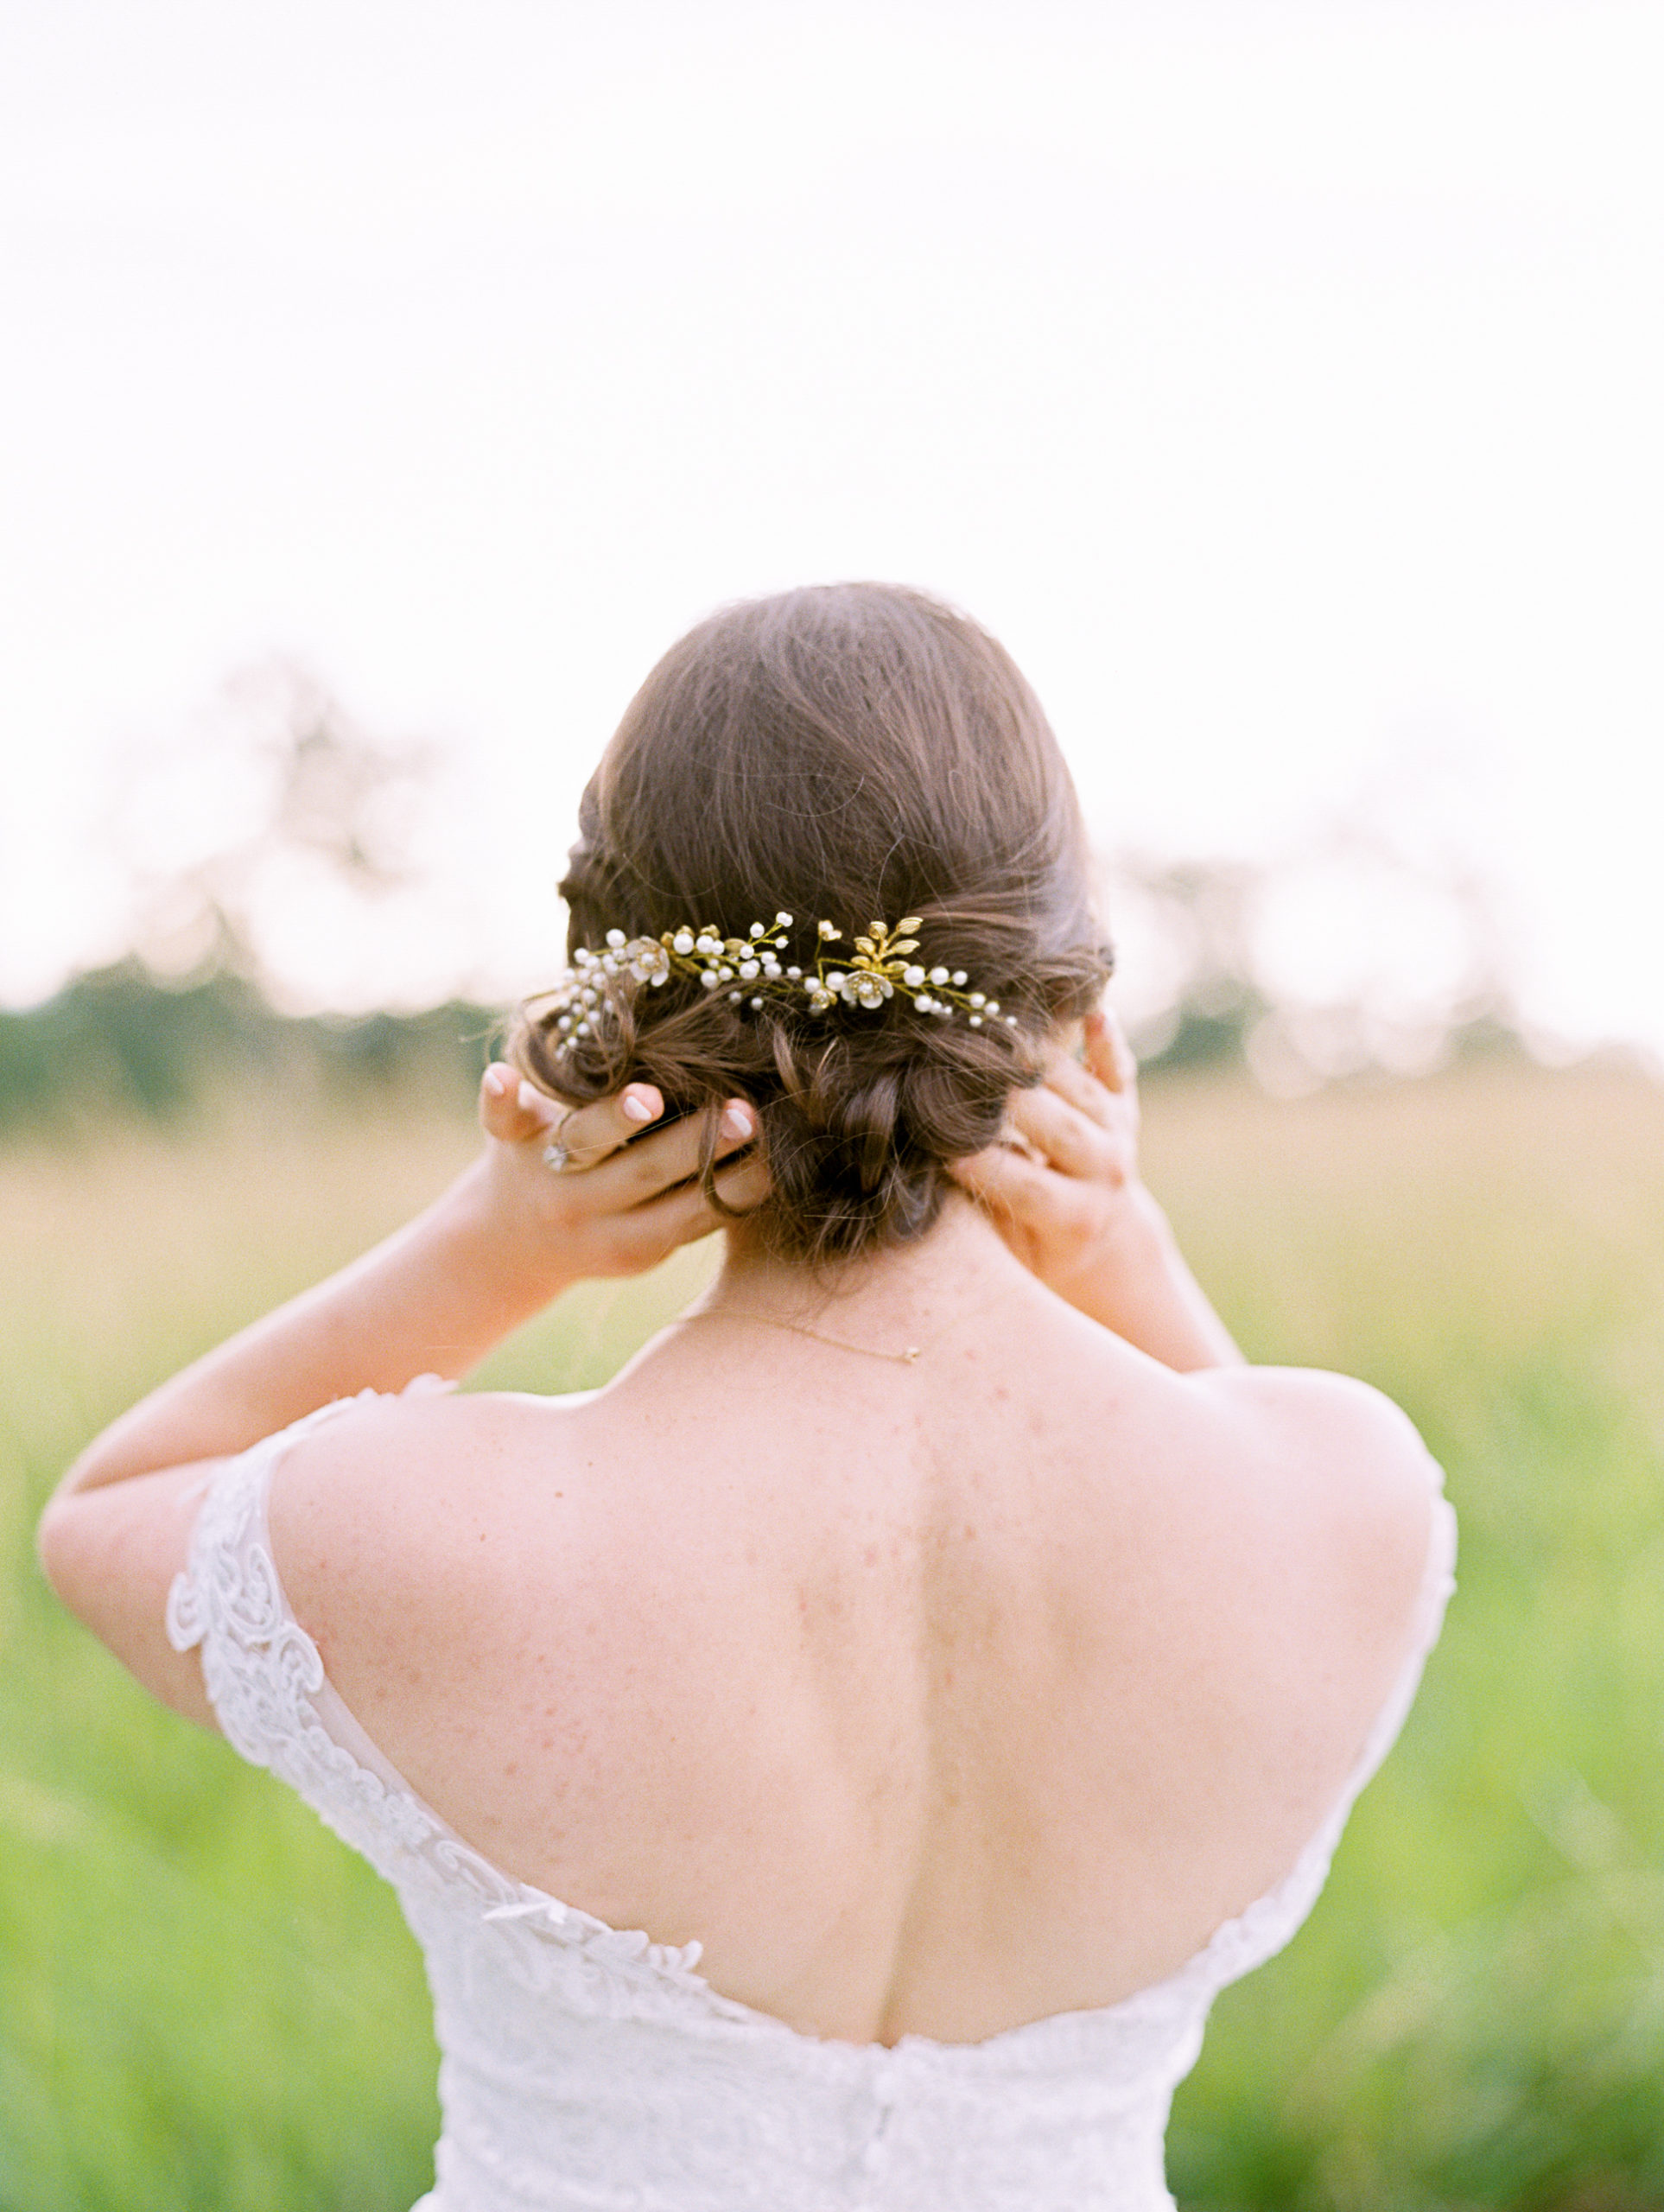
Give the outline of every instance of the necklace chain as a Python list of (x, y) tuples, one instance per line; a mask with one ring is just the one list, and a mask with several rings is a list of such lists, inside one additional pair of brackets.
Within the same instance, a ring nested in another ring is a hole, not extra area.
[(911, 1345), (901, 1351), (864, 1345), (829, 1336), (803, 1325), (746, 1309), (703, 1309), (676, 1317), (677, 1324), (717, 1320), (751, 1321), (792, 1332), (832, 1347), (897, 1363), (915, 1364), (926, 1345)]
[(748, 1320), (794, 1333), (835, 1348), (894, 1363), (912, 1365), (962, 1320), (977, 1316), (1003, 1294), (1003, 1287), (981, 1306), (972, 1309), (970, 1315), (959, 1314), (929, 1338), (900, 1350), (862, 1344), (843, 1338), (832, 1337), (807, 1325), (752, 1309), (705, 1308), (676, 1316), (672, 1325), (713, 1320)]

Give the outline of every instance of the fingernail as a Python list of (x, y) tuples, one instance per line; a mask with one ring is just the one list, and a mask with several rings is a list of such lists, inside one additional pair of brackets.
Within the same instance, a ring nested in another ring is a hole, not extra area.
[(638, 1124), (645, 1124), (656, 1117), (647, 1102), (637, 1095), (626, 1093), (621, 1100), (621, 1109), (625, 1117)]
[(529, 1081), (521, 1080), (517, 1093), (517, 1103), (523, 1112), (531, 1115), (539, 1114), (542, 1103), (542, 1096)]
[(721, 1133), (724, 1137), (734, 1140), (748, 1139), (754, 1133), (755, 1121), (752, 1109), (741, 1103), (730, 1103), (724, 1110), (720, 1125)]
[(490, 1095), (500, 1098), (506, 1094), (514, 1078), (510, 1070), (499, 1065), (487, 1069), (483, 1078), (484, 1087)]

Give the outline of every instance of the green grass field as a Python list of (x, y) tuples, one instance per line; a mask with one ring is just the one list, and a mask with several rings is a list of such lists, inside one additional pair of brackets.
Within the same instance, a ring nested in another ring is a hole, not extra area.
[[(1350, 1369), (1403, 1402), (1445, 1464), (1464, 1526), (1459, 1595), (1404, 1742), (1353, 1818), (1329, 1891), (1290, 1952), (1222, 2000), (1205, 2055), (1175, 2107), (1171, 2174), (1187, 2208), (1413, 2212), (1496, 2207), (1637, 2212), (1664, 2199), (1664, 1093), (1619, 1071), (1548, 1074), (1496, 1065), (1406, 1088), (1356, 1089), (1276, 1105), (1231, 1084), (1166, 1084), (1146, 1101), (1148, 1167), (1198, 1271), (1254, 1358)], [(403, 2212), (430, 2180), (434, 2059), (420, 1966), (388, 1892), (276, 1783), (156, 1708), (54, 1606), (33, 1567), (32, 1515), (65, 1461), (102, 1422), (188, 1356), (355, 1251), (427, 1198), (472, 1146), (465, 1124), (386, 1114), (283, 1134), (230, 1123), (191, 1141), (133, 1131), (84, 1152), (0, 1154), (0, 2212)], [(686, 1254), (660, 1279), (570, 1300), (499, 1354), (485, 1380), (557, 1389), (599, 1381), (697, 1278), (703, 1257)]]

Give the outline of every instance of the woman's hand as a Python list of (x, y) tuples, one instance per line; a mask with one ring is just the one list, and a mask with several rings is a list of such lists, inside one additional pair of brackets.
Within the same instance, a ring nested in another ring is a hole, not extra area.
[(1082, 1060), (1062, 1050), (1053, 1058), (1042, 1086), (1013, 1092), (1001, 1141), (953, 1166), (956, 1179), (982, 1206), (1013, 1250), (1038, 1279), (1081, 1311), (1166, 1364), (1185, 1370), (1240, 1363), (1241, 1355), (1187, 1268), (1159, 1206), (1138, 1173), (1139, 1109), (1135, 1061), (1114, 1014), (1099, 1011), (1084, 1022)]
[(1011, 1249), (1039, 1279), (1089, 1312), (1091, 1292), (1108, 1266), (1137, 1204), (1139, 1112), (1135, 1060), (1114, 1016), (1100, 1012), (1086, 1019), (1081, 1060), (1063, 1048), (1052, 1056), (1043, 1085), (1013, 1092), (1000, 1141), (953, 1166), (956, 1179), (983, 1205)]
[[(723, 1217), (708, 1201), (699, 1180), (705, 1134), (702, 1117), (682, 1120), (644, 1135), (664, 1111), (663, 1096), (651, 1085), (634, 1083), (607, 1099), (568, 1110), (503, 1063), (493, 1063), (481, 1079), (479, 1116), (487, 1140), (482, 1200), (499, 1217), (501, 1236), (547, 1267), (556, 1287), (581, 1279), (633, 1274), (652, 1268), (676, 1249), (723, 1226)], [(767, 1174), (760, 1160), (748, 1157), (721, 1170), (714, 1187), (725, 1205), (744, 1211), (767, 1195)], [(717, 1128), (715, 1158), (723, 1162), (749, 1144), (758, 1127), (755, 1109), (741, 1100), (725, 1104)]]

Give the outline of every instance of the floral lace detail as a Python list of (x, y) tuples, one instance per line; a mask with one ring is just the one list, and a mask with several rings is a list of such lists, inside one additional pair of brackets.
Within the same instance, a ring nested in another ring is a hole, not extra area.
[(1194, 2063), (1214, 1993), (1283, 1948), (1312, 1910), (1352, 1802), (1392, 1745), (1409, 1707), (1453, 1580), (1454, 1521), (1439, 1498), (1413, 1656), (1338, 1804), (1281, 1884), (1224, 1926), (1178, 1973), (1113, 2006), (1041, 2019), (970, 2046), (906, 2037), (892, 2049), (821, 2042), (720, 1995), (695, 1972), (699, 1946), (676, 1949), (607, 1924), (508, 1876), (462, 1840), (399, 1777), (329, 1684), (316, 1645), (289, 1611), (270, 1542), (265, 1505), (272, 1473), (286, 1451), (314, 1428), (377, 1394), (328, 1406), (224, 1465), (210, 1484), (166, 1616), (175, 1649), (200, 1648), (207, 1695), (232, 1746), (284, 1780), (392, 1884), (424, 1954), (435, 2000), (445, 2128), (435, 2153), (436, 2186), (416, 2212), (1174, 2212), (1161, 2168), (1172, 2092)]
[[(633, 1996), (679, 1989), (703, 2009), (713, 1993), (692, 1971), (701, 1948), (656, 1946), (643, 1932), (618, 1929), (509, 1877), (455, 1834), (378, 1756), (327, 1681), (317, 1645), (290, 1613), (271, 1551), (265, 1510), (271, 1477), (283, 1455), (321, 1424), (378, 1396), (372, 1390), (327, 1405), (229, 1462), (210, 1484), (194, 1528), (187, 1568), (175, 1579), (167, 1601), (166, 1630), (175, 1650), (200, 1647), (205, 1689), (228, 1741), (248, 1761), (268, 1769), (295, 1789), (344, 1841), (366, 1857), (410, 1905), (418, 1897), (467, 1903), (530, 1988), (564, 1984), (566, 1993), (605, 2013), (627, 2010)], [(352, 1738), (383, 1768), (378, 1773), (342, 1736)], [(410, 1388), (445, 1389), (435, 1377)]]

